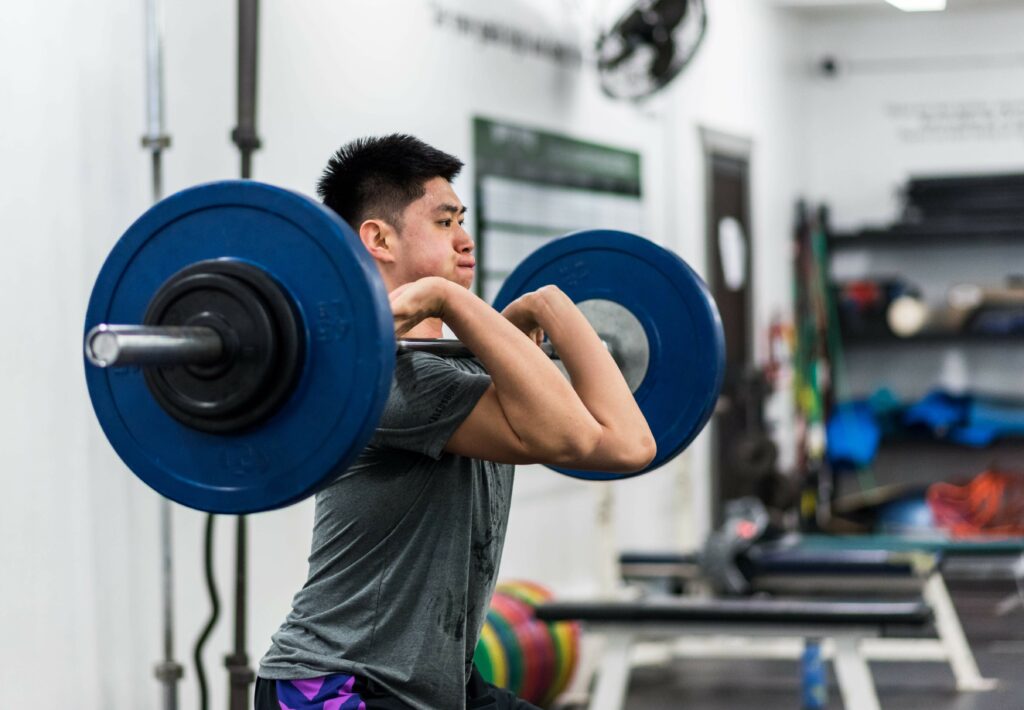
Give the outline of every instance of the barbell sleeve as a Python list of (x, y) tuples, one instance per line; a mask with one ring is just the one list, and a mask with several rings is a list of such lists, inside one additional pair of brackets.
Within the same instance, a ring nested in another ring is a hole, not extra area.
[[(152, 326), (99, 324), (86, 335), (85, 354), (90, 363), (100, 368), (131, 366), (170, 366), (209, 365), (215, 363), (225, 355), (224, 341), (215, 329), (203, 326)], [(471, 357), (472, 353), (466, 345), (456, 339), (401, 339), (397, 341), (398, 351), (411, 350), (452, 357)], [(539, 346), (550, 359), (560, 359), (550, 341)], [(608, 342), (601, 340), (605, 347), (610, 349)]]
[(135, 365), (156, 366), (208, 365), (215, 363), (223, 357), (225, 349), (223, 340), (214, 328), (199, 326), (152, 326), (99, 324), (88, 332), (85, 341), (85, 354), (90, 363), (98, 367), (115, 367)]

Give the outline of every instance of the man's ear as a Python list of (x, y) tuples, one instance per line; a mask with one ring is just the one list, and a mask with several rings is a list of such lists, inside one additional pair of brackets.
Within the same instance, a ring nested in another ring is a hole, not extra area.
[(395, 261), (395, 255), (393, 251), (396, 236), (393, 228), (383, 220), (369, 219), (361, 223), (358, 232), (364, 246), (374, 259), (383, 263), (389, 263)]

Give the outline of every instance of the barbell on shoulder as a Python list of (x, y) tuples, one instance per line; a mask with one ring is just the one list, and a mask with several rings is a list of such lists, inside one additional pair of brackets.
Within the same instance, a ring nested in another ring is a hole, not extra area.
[[(388, 296), (373, 261), (351, 229), (335, 213), (303, 195), (253, 181), (228, 181), (198, 186), (170, 196), (143, 214), (115, 244), (95, 283), (85, 321), (86, 379), (94, 409), (107, 438), (130, 469), (156, 491), (186, 506), (218, 513), (247, 513), (282, 507), (307, 497), (351, 465), (370, 440), (389, 394), (397, 349), (410, 349), (457, 357), (470, 355), (459, 341), (395, 341)], [(647, 471), (668, 461), (688, 445), (709, 419), (720, 388), (724, 366), (724, 340), (717, 310), (703, 282), (678, 256), (633, 234), (601, 230), (578, 233), (552, 241), (529, 256), (507, 279), (493, 306), (500, 310), (520, 295), (554, 283), (580, 307), (613, 355), (654, 433), (659, 452)], [(597, 480), (620, 479), (624, 475), (558, 469), (574, 477)], [(543, 344), (549, 356), (558, 357), (549, 343)]]

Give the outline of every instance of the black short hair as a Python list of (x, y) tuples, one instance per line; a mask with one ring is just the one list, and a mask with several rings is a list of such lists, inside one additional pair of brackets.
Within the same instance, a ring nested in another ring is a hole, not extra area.
[(439, 176), (450, 182), (458, 175), (463, 165), (462, 161), (427, 144), (412, 136), (404, 134), (391, 134), (385, 136), (360, 138), (343, 145), (330, 159), (317, 185), (317, 192), (324, 204), (334, 210), (356, 230), (365, 219), (381, 219), (401, 230), (401, 213), (411, 203), (425, 194), (425, 182)]

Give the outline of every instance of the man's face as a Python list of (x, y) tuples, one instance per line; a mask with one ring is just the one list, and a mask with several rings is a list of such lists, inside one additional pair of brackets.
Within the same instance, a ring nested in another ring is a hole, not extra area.
[(471, 285), (475, 270), (474, 243), (471, 237), (462, 227), (466, 210), (448, 181), (438, 176), (425, 183), (425, 194), (405, 208), (402, 215), (402, 228), (399, 232), (395, 250), (400, 282), (410, 282), (428, 276), (440, 276), (467, 288)]

